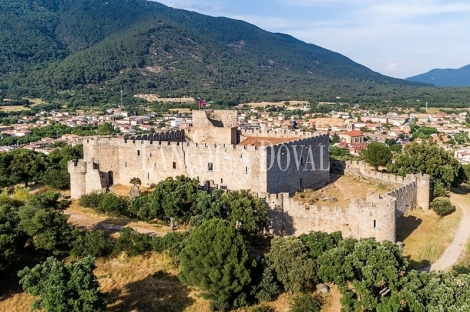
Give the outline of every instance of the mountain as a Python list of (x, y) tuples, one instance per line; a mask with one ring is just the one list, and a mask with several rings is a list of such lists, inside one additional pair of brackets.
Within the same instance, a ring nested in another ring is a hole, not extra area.
[[(157, 2), (139, 0), (0, 0), (0, 89), (6, 94), (28, 95), (49, 98), (61, 96), (65, 99), (77, 100), (79, 94), (95, 94), (106, 91), (113, 92), (124, 89), (126, 93), (156, 93), (163, 97), (200, 96), (206, 99), (231, 99), (235, 101), (305, 99), (329, 100), (339, 95), (352, 100), (374, 98), (385, 93), (396, 94), (396, 89), (422, 85), (422, 84), (389, 77), (376, 73), (342, 55), (312, 44), (308, 44), (285, 34), (271, 33), (245, 22), (222, 17), (211, 17), (188, 11), (170, 8)], [(84, 101), (94, 100), (89, 96)]]
[(470, 86), (470, 65), (466, 65), (458, 69), (434, 69), (426, 73), (407, 78), (405, 80), (416, 82), (431, 84), (442, 87), (457, 87)]

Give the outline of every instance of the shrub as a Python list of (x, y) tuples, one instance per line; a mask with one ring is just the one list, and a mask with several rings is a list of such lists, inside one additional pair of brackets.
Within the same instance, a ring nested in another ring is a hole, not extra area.
[(438, 197), (432, 201), (430, 206), (438, 215), (442, 217), (450, 214), (454, 212), (455, 211), (455, 207), (453, 206), (448, 198)]
[(112, 193), (105, 193), (102, 198), (98, 208), (97, 209), (99, 212), (115, 214), (119, 214), (128, 215), (128, 202), (127, 198), (118, 196)]
[(452, 273), (455, 275), (466, 274), (470, 274), (470, 266), (465, 264), (457, 264), (452, 267)]
[(252, 281), (253, 285), (251, 289), (251, 295), (255, 297), (259, 301), (271, 301), (273, 297), (280, 293), (280, 289), (275, 277), (271, 269), (267, 265), (264, 260), (258, 261), (258, 263), (252, 274)]
[(89, 208), (98, 209), (105, 194), (106, 193), (98, 192), (93, 192), (91, 193), (82, 195), (79, 200), (79, 204), (85, 208)]
[(184, 241), (184, 239), (190, 234), (187, 232), (182, 233), (178, 232), (171, 232), (163, 236), (155, 236), (151, 238), (151, 241), (152, 249), (157, 252), (161, 252), (169, 249), (173, 249), (174, 246), (180, 246), (180, 243)]
[(151, 239), (148, 235), (139, 233), (132, 229), (133, 228), (125, 227), (120, 231), (120, 235), (115, 244), (112, 253), (116, 255), (122, 252), (126, 252), (130, 257), (136, 256), (143, 253), (151, 250)]
[(136, 197), (131, 201), (129, 202), (128, 213), (130, 217), (139, 218), (137, 219), (141, 220), (149, 221), (157, 217), (157, 215), (153, 213), (151, 209), (150, 208), (150, 204), (148, 195), (144, 194), (139, 195), (141, 196)]
[(321, 304), (320, 300), (316, 298), (309, 294), (302, 294), (294, 297), (292, 306), (290, 312), (317, 312), (321, 310)]
[(91, 256), (95, 257), (106, 256), (110, 254), (113, 249), (113, 244), (109, 237), (101, 230), (89, 232), (84, 235), (80, 235), (75, 241), (72, 245), (73, 247), (70, 253), (74, 256), (79, 257)]

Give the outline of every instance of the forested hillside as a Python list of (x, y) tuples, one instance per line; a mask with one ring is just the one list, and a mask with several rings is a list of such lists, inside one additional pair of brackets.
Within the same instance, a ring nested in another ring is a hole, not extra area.
[(462, 67), (458, 69), (434, 69), (426, 73), (407, 78), (407, 80), (417, 82), (432, 84), (438, 86), (445, 87), (449, 87), (470, 86), (470, 65)]
[(380, 75), (342, 55), (296, 39), (288, 35), (270, 33), (248, 23), (221, 17), (211, 17), (188, 11), (173, 9), (156, 2), (141, 0), (20, 0), (16, 1), (0, 0), (0, 64), (0, 97), (33, 96), (49, 100), (60, 99), (76, 105), (110, 98), (120, 90), (124, 90), (126, 95), (138, 93), (156, 93), (162, 97), (199, 96), (209, 100), (229, 100), (233, 102), (271, 100), (303, 99), (326, 102), (341, 96), (341, 100), (367, 103), (383, 99), (400, 102), (431, 96), (447, 99), (447, 95), (440, 95), (440, 90), (416, 83)]

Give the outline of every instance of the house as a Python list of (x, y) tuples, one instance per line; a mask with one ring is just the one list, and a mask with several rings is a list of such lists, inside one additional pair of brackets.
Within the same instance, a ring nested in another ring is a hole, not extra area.
[(353, 131), (349, 131), (342, 133), (340, 133), (339, 136), (341, 141), (349, 144), (350, 143), (364, 143), (365, 139), (364, 135), (363, 135), (362, 131), (358, 130), (351, 130)]

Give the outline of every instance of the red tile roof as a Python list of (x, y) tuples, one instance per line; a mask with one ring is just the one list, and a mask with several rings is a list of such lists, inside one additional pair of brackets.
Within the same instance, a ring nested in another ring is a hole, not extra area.
[(354, 137), (363, 136), (363, 135), (362, 131), (358, 130), (351, 130), (353, 131), (349, 131), (342, 134), (344, 135), (348, 135), (346, 136)]

